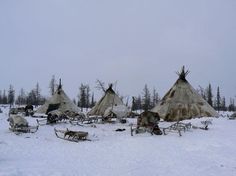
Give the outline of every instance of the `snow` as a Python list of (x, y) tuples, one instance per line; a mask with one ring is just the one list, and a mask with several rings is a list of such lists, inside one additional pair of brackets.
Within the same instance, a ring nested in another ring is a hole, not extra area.
[[(90, 176), (94, 175), (101, 176), (106, 176), (111, 175), (116, 176), (120, 175), (129, 176), (141, 176), (145, 175), (152, 176), (188, 176), (197, 176), (201, 175), (208, 176), (220, 176), (224, 175), (231, 176), (236, 176), (236, 120), (228, 120), (228, 117), (194, 119), (186, 121), (194, 124), (200, 126), (202, 120), (213, 119), (212, 123), (208, 131), (197, 129), (192, 129), (184, 133), (181, 137), (176, 133), (169, 133), (166, 135), (157, 136), (147, 133), (131, 136), (129, 122), (135, 123), (135, 119), (130, 119), (128, 124), (96, 124), (96, 128), (87, 125), (84, 127), (63, 123), (52, 126), (48, 125), (40, 126), (38, 132), (31, 134), (24, 134), (16, 135), (8, 130), (7, 114), (8, 108), (0, 108), (4, 111), (0, 115), (0, 176), (44, 176), (48, 175), (55, 176), (72, 176), (76, 175), (85, 176)], [(55, 126), (58, 130), (67, 128), (89, 132), (89, 138), (93, 140), (76, 143), (63, 140), (56, 138), (54, 131)], [(26, 117), (30, 125), (36, 125), (36, 118)], [(158, 126), (165, 127), (172, 123), (162, 122)], [(125, 128), (127, 131), (119, 132), (114, 131), (118, 128)]]

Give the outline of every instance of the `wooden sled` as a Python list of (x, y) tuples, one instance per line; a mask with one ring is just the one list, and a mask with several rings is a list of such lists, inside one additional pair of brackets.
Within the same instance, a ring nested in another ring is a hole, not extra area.
[(135, 134), (133, 133), (138, 134), (148, 132), (150, 133), (152, 131), (146, 128), (140, 128), (139, 126), (139, 128), (136, 126), (131, 125), (131, 136), (132, 136)]
[(188, 130), (192, 127), (192, 124), (190, 123), (177, 122), (173, 124), (166, 128), (162, 128), (163, 130), (164, 135), (166, 135), (168, 130), (168, 132), (176, 132), (180, 135), (178, 136), (182, 136), (182, 133), (180, 132), (184, 131), (184, 132)]
[(37, 119), (36, 120), (36, 121), (39, 126), (46, 125), (47, 123), (47, 119), (39, 119), (41, 120)]
[(69, 119), (70, 124), (74, 125), (83, 126), (85, 125), (83, 124), (91, 124), (98, 123), (98, 120), (101, 118), (97, 117), (86, 117), (88, 118), (78, 119), (80, 120), (76, 119)]
[(89, 139), (87, 139), (88, 135), (88, 132), (80, 131), (73, 131), (68, 129), (68, 128), (65, 130), (61, 130), (54, 128), (55, 135), (58, 137), (56, 138), (58, 138), (69, 141), (73, 142), (86, 141), (84, 140), (92, 141)]
[(16, 133), (33, 133), (37, 132), (39, 126), (24, 126), (22, 127), (10, 127), (9, 130)]
[(193, 124), (192, 128), (195, 129), (199, 129), (206, 130), (210, 129), (208, 127), (208, 125), (204, 125), (203, 127), (194, 126)]
[(102, 117), (94, 116), (90, 117), (88, 117), (82, 120), (81, 122), (85, 124), (99, 123), (97, 122), (102, 119)]
[(85, 127), (91, 127), (96, 128), (97, 126), (93, 123), (83, 123), (79, 121), (75, 121), (69, 120), (69, 122), (71, 125)]
[(206, 125), (212, 125), (212, 120), (204, 120), (206, 121), (201, 121), (201, 124)]
[(200, 127), (196, 126), (192, 126), (193, 129), (198, 129), (207, 130), (210, 128), (207, 126), (212, 125), (212, 120), (204, 120), (206, 121), (201, 121), (201, 124), (204, 126)]
[(84, 126), (81, 121), (73, 120), (69, 120), (69, 123), (72, 125)]
[(58, 120), (59, 119), (52, 120), (48, 120), (47, 118), (45, 119), (39, 119), (41, 120), (37, 119), (36, 118), (37, 123), (39, 126), (48, 125), (52, 125), (60, 123), (64, 123), (67, 122), (66, 119)]
[(162, 133), (158, 125), (156, 125), (148, 127), (144, 127), (136, 126), (138, 127), (133, 127), (133, 125), (131, 125), (131, 136), (133, 136), (134, 131), (136, 135), (137, 134), (138, 134), (147, 132), (151, 134), (151, 135), (155, 134), (156, 135), (162, 135)]

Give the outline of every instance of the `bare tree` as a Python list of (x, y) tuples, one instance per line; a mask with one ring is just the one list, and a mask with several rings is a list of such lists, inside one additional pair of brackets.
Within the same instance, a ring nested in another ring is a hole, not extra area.
[(197, 89), (198, 94), (201, 95), (204, 100), (208, 100), (206, 98), (206, 90), (200, 86), (199, 85), (199, 89)]
[(2, 92), (0, 89), (0, 104), (2, 104), (2, 98), (3, 100)]
[(86, 85), (86, 108), (88, 109), (90, 105), (90, 89), (89, 85)]
[(153, 92), (151, 106), (153, 107), (158, 103), (159, 99), (159, 95), (156, 90), (157, 89), (153, 88)]
[(94, 93), (92, 93), (91, 101), (90, 106), (91, 109), (94, 105), (95, 106)]
[(82, 84), (81, 85), (79, 88), (79, 92), (80, 90), (78, 97), (79, 101), (78, 102), (78, 106), (81, 107), (81, 111), (83, 111), (83, 108), (87, 107), (86, 106), (86, 98), (87, 100), (86, 91), (86, 87), (87, 89), (86, 85)]
[(141, 110), (142, 108), (142, 100), (140, 95), (137, 96), (139, 97), (132, 97), (132, 111), (137, 110)]
[(2, 100), (2, 104), (7, 104), (8, 100), (7, 99), (6, 90), (4, 88)]
[(35, 88), (31, 90), (28, 94), (27, 99), (27, 104), (29, 104), (37, 106), (44, 103), (45, 102), (45, 98), (41, 96), (41, 90), (39, 86), (39, 83), (37, 83)]
[(35, 105), (38, 106), (40, 101), (41, 96), (40, 91), (41, 93), (41, 90), (39, 86), (39, 83), (36, 84), (35, 93), (35, 99), (36, 97), (35, 101)]
[(55, 75), (53, 75), (49, 85), (51, 95), (54, 95), (56, 88), (56, 82)]
[(227, 110), (226, 106), (226, 102), (225, 97), (222, 97), (221, 108), (222, 106), (222, 111), (226, 111)]
[(208, 85), (206, 93), (207, 95), (207, 101), (209, 104), (209, 105), (213, 106), (213, 100), (212, 99), (213, 97), (211, 84), (209, 84), (209, 87)]
[(23, 88), (21, 88), (18, 96), (16, 100), (16, 104), (23, 105), (25, 105), (27, 101), (26, 93), (25, 92)]
[(96, 89), (97, 88), (99, 90), (103, 90), (103, 92), (106, 92), (105, 85), (104, 87), (105, 83), (97, 79), (96, 83), (97, 83)]
[(235, 111), (235, 102), (233, 98), (230, 98), (230, 103), (228, 109), (230, 111)]
[(220, 90), (218, 85), (217, 89), (217, 93), (216, 102), (216, 107), (218, 112), (219, 112), (221, 107), (221, 103)]
[(8, 93), (8, 103), (10, 104), (10, 108), (14, 103), (15, 99), (15, 91), (12, 85), (10, 85)]
[(142, 102), (143, 108), (146, 112), (149, 108), (150, 110), (151, 104), (151, 95), (147, 85), (146, 83), (145, 86), (143, 90), (143, 97)]

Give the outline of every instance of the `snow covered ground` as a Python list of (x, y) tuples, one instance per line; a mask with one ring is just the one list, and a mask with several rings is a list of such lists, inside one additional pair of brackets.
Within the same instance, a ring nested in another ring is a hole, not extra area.
[[(225, 117), (217, 118), (211, 118), (213, 122), (208, 131), (197, 129), (192, 129), (184, 133), (180, 138), (177, 133), (170, 133), (160, 136), (153, 136), (147, 133), (131, 136), (129, 124), (96, 124), (97, 128), (89, 127), (91, 126), (82, 127), (69, 124), (59, 124), (52, 126), (40, 126), (38, 131), (33, 134), (26, 134), (16, 135), (8, 130), (7, 114), (8, 109), (1, 108), (4, 112), (0, 114), (0, 176), (78, 176), (106, 176), (110, 175), (115, 176), (121, 175), (126, 176), (141, 176), (145, 175), (150, 176), (197, 176), (201, 175), (208, 176), (236, 176), (236, 120), (229, 120)], [(89, 137), (94, 141), (87, 141), (76, 143), (63, 140), (56, 138), (54, 131), (55, 127), (59, 129), (67, 128), (89, 132)], [(201, 126), (201, 121), (209, 118), (189, 120), (195, 125)], [(27, 118), (31, 125), (36, 125), (36, 120), (31, 117)], [(170, 125), (171, 123), (163, 122), (158, 125), (162, 127)], [(125, 128), (127, 131), (119, 132), (114, 131), (118, 128)], [(130, 118), (130, 122), (135, 120)]]

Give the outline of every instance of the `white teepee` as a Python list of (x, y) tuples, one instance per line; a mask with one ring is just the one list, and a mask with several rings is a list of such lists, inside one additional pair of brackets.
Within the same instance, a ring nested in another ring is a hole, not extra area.
[(196, 117), (205, 117), (203, 116), (211, 117), (218, 116), (217, 112), (205, 101), (189, 83), (186, 79), (186, 77), (189, 72), (189, 71), (185, 72), (183, 67), (181, 72), (179, 74), (178, 72), (179, 78), (172, 87), (166, 94), (163, 98), (151, 111), (153, 112), (157, 112), (160, 116), (160, 117), (166, 121), (177, 121), (186, 119), (190, 119)]
[(108, 89), (105, 92), (105, 94), (96, 104), (88, 113), (88, 115), (93, 116), (91, 115), (104, 116), (106, 110), (109, 108), (113, 109), (113, 107), (118, 106), (124, 105), (122, 101), (119, 97), (114, 91), (112, 88), (112, 85), (110, 85)]
[(61, 80), (57, 90), (51, 98), (45, 102), (46, 103), (37, 109), (36, 113), (44, 114), (48, 114), (47, 113), (54, 110), (58, 110), (62, 112), (67, 112), (65, 111), (74, 112), (79, 112), (79, 108), (73, 103), (65, 93), (62, 88), (61, 82)]

